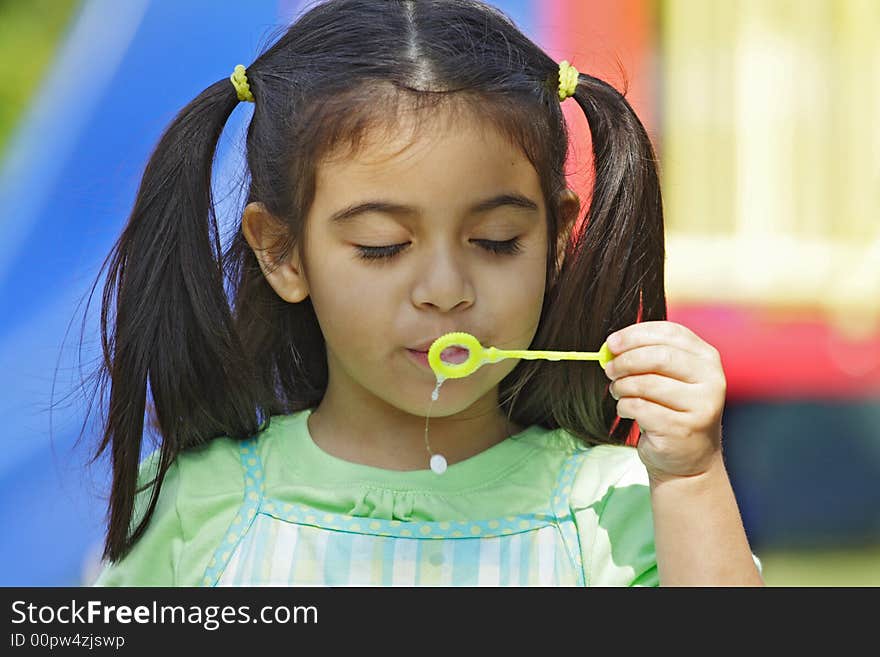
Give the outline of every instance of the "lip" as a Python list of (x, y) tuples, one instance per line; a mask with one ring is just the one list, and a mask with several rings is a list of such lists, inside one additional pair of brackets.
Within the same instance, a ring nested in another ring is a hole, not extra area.
[(434, 342), (440, 337), (449, 333), (456, 332), (459, 330), (455, 329), (450, 329), (434, 337), (416, 345), (408, 348), (409, 350), (427, 353)]
[(414, 361), (427, 368), (431, 370), (428, 360), (427, 355), (427, 351), (422, 351), (411, 349), (407, 349), (408, 354)]
[(427, 353), (431, 346), (440, 336), (436, 337), (428, 340), (417, 345), (408, 349), (412, 351)]

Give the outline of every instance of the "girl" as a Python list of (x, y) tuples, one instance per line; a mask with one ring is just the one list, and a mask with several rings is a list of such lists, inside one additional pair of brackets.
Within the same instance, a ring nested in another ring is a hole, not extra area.
[[(161, 139), (146, 168), (132, 214), (110, 257), (101, 327), (111, 394), (103, 438), (95, 454), (112, 453), (113, 484), (100, 585), (478, 585), (760, 585), (723, 461), (720, 423), (726, 386), (718, 353), (688, 329), (665, 321), (662, 208), (655, 156), (645, 131), (627, 101), (607, 83), (552, 60), (498, 11), (475, 0), (331, 0), (313, 7), (255, 61), (207, 88), (178, 115)], [(450, 331), (467, 331), (489, 347), (596, 351), (605, 339), (616, 356), (605, 371), (590, 363), (505, 360), (444, 384), (435, 403), (429, 401), (436, 382), (424, 356), (434, 339)], [(210, 193), (212, 157), (225, 122), (240, 100), (255, 103), (246, 143), (250, 191), (234, 239), (223, 251)], [(592, 131), (596, 183), (582, 223), (578, 197), (565, 184), (568, 139), (560, 103), (570, 96), (583, 109)], [(162, 445), (138, 466), (147, 409)], [(431, 448), (446, 456), (449, 469), (439, 475), (427, 468)], [(624, 444), (635, 420), (642, 431), (637, 450)]]

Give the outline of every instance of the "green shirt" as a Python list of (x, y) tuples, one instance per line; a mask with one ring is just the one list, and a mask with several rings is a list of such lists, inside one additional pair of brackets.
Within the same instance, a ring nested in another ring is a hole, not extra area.
[[(271, 418), (270, 427), (247, 442), (222, 437), (180, 455), (168, 470), (154, 514), (144, 535), (121, 562), (104, 566), (96, 586), (310, 585), (658, 585), (648, 476), (633, 447), (606, 445), (586, 447), (567, 432), (532, 426), (473, 457), (449, 466), (442, 476), (428, 470), (392, 471), (344, 461), (321, 450), (308, 435), (308, 411)], [(140, 481), (148, 481), (155, 471), (158, 451), (141, 464)], [(134, 517), (141, 517), (151, 494), (149, 489), (138, 495)]]

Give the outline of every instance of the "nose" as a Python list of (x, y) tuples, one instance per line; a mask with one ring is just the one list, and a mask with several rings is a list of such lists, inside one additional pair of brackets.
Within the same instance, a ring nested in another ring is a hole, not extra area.
[(465, 265), (450, 248), (438, 247), (420, 261), (420, 265), (412, 292), (413, 304), (420, 308), (436, 309), (445, 312), (464, 309), (473, 305), (475, 297), (474, 287), (469, 273)]

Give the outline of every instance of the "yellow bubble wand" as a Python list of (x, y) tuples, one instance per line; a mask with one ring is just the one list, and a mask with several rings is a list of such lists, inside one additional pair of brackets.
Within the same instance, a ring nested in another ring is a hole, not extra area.
[[(436, 400), (440, 385), (447, 379), (463, 378), (473, 373), (483, 365), (489, 363), (496, 363), (507, 358), (525, 359), (569, 360), (598, 361), (603, 370), (614, 355), (604, 342), (597, 352), (527, 350), (504, 350), (493, 347), (484, 347), (473, 335), (463, 332), (451, 332), (437, 338), (429, 347), (427, 359), (437, 379), (437, 387), (432, 395), (432, 401)], [(433, 452), (428, 439), (428, 419), (426, 416), (425, 437), (425, 444), (430, 456), (430, 469), (438, 474), (443, 474), (447, 468), (447, 462), (444, 456)], [(467, 350), (468, 356), (462, 363), (448, 363), (442, 360), (441, 356), (444, 350), (451, 347), (459, 347)]]
[[(428, 350), (428, 361), (433, 371), (444, 379), (463, 378), (473, 373), (483, 365), (489, 363), (496, 363), (504, 359), (512, 358), (533, 360), (542, 359), (557, 361), (568, 360), (598, 361), (603, 370), (614, 355), (604, 342), (598, 352), (527, 350), (504, 350), (493, 347), (485, 348), (472, 334), (461, 332), (452, 332), (437, 338)], [(461, 363), (447, 363), (441, 359), (442, 352), (449, 347), (459, 347), (468, 350), (468, 358)]]

